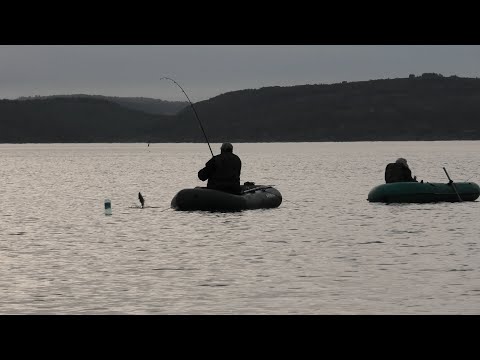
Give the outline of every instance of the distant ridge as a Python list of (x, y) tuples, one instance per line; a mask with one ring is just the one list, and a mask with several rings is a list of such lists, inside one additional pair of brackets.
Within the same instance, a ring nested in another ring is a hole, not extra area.
[[(480, 139), (480, 79), (475, 78), (447, 77), (434, 73), (425, 73), (420, 76), (411, 75), (406, 78), (386, 79), (330, 84), (301, 85), (285, 87), (276, 86), (230, 92), (195, 104), (197, 111), (203, 120), (205, 129), (212, 142), (222, 142), (224, 138), (233, 141), (259, 142), (266, 141), (370, 141), (393, 140), (433, 140)], [(177, 115), (181, 119), (192, 118), (192, 113), (186, 108)]]
[(18, 100), (45, 100), (53, 98), (95, 98), (110, 101), (131, 109), (145, 112), (150, 114), (167, 115), (173, 115), (177, 113), (189, 104), (187, 101), (167, 101), (158, 99), (142, 97), (118, 97), (97, 95), (77, 94), (70, 95), (57, 95), (45, 96), (23, 97), (18, 98)]
[[(210, 142), (355, 141), (421, 140), (480, 140), (480, 78), (445, 77), (434, 72), (403, 78), (282, 87), (278, 86), (229, 92), (194, 104)], [(191, 107), (186, 102), (178, 104), (179, 112), (175, 114), (168, 113), (156, 114), (137, 108), (130, 104), (143, 104), (140, 100), (131, 101), (107, 96), (70, 95), (26, 98), (16, 100), (0, 100), (0, 142), (131, 142), (135, 141), (166, 142), (201, 142), (205, 141)], [(142, 106), (150, 102), (146, 99)]]

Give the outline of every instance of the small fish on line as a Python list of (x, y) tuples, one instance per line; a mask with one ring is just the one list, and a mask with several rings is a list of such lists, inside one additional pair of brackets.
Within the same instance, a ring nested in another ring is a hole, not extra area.
[(142, 208), (144, 208), (144, 205), (145, 201), (141, 193), (139, 191), (138, 196), (138, 198), (141, 204)]

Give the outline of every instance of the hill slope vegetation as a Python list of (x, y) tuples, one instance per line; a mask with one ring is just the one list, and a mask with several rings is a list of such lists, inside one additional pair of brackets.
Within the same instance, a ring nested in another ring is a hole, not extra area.
[[(457, 139), (476, 140), (480, 138), (480, 79), (473, 78), (447, 77), (431, 73), (416, 77), (367, 81), (324, 85), (306, 85), (286, 87), (270, 87), (229, 92), (195, 104), (198, 115), (211, 142), (330, 141), (419, 140), (453, 140)], [(110, 98), (65, 96), (18, 100), (0, 100), (0, 142), (201, 142), (205, 141), (191, 107), (183, 103), (179, 112), (171, 115), (149, 113)]]

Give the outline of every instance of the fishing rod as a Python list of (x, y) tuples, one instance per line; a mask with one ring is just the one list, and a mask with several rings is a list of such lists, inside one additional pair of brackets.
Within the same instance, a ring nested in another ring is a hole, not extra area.
[(180, 88), (187, 98), (192, 108), (199, 123), (201, 129), (203, 133), (209, 147), (209, 148), (213, 158), (214, 156), (214, 155), (209, 142), (206, 134), (203, 127), (201, 122), (195, 109), (193, 104), (190, 100), (188, 96), (182, 87), (174, 80), (168, 77), (163, 77), (159, 80), (165, 79), (169, 80), (173, 82)]

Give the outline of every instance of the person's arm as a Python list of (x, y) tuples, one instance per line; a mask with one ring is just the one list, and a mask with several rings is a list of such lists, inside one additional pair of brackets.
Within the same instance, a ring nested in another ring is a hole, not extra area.
[(198, 172), (198, 178), (203, 181), (207, 180), (211, 175), (214, 172), (215, 168), (214, 163), (215, 165), (214, 158), (212, 158), (206, 163), (205, 167)]
[(413, 179), (411, 172), (412, 171), (408, 168), (407, 167), (407, 171), (408, 179), (409, 181), (416, 182), (416, 175)]

